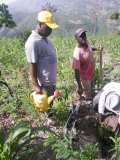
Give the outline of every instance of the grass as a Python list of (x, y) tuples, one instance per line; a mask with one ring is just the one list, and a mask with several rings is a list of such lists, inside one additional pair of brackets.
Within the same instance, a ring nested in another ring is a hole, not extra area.
[[(10, 87), (13, 92), (14, 97), (7, 101), (6, 100), (5, 96), (8, 98), (9, 96), (7, 92), (7, 88), (2, 87), (1, 85), (2, 90), (0, 92), (2, 99), (4, 99), (5, 103), (3, 103), (1, 108), (0, 109), (0, 113), (7, 111), (12, 112), (19, 107), (23, 108), (26, 110), (27, 114), (31, 116), (31, 114), (35, 115), (35, 112), (33, 108), (30, 104), (28, 99), (30, 91), (30, 88), (27, 73), (28, 68), (26, 60), (26, 58), (24, 50), (24, 44), (22, 40), (20, 39), (13, 38), (13, 39), (6, 38), (2, 38), (1, 40), (0, 38), (0, 68), (1, 74), (0, 79), (6, 82)], [(71, 100), (72, 95), (75, 90), (75, 83), (74, 74), (71, 65), (72, 60), (73, 50), (75, 46), (75, 40), (71, 37), (54, 37), (51, 39), (56, 49), (58, 59), (57, 78), (57, 88), (62, 91), (63, 97), (66, 98), (65, 105), (66, 106)], [(118, 36), (101, 36), (97, 37), (93, 36), (89, 36), (88, 38), (93, 46), (98, 47), (101, 45), (104, 47), (104, 53), (103, 53), (105, 66), (106, 70), (108, 70), (117, 58), (119, 55), (120, 49), (119, 40), (120, 42), (120, 37)], [(110, 77), (110, 73), (108, 76)], [(3, 94), (7, 94), (5, 95), (3, 96)], [(2, 91), (5, 90), (4, 92)]]

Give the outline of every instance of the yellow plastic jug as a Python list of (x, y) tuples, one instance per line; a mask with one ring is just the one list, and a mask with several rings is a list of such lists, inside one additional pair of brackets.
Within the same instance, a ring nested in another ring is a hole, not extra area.
[(53, 98), (60, 96), (60, 93), (57, 91), (55, 91), (54, 94), (55, 95), (53, 95), (49, 97), (48, 97), (46, 93), (40, 94), (39, 94), (35, 92), (34, 91), (31, 95), (31, 98), (33, 102), (34, 106), (35, 107), (37, 111), (41, 112), (45, 112), (49, 109), (48, 108), (53, 100), (55, 99)]

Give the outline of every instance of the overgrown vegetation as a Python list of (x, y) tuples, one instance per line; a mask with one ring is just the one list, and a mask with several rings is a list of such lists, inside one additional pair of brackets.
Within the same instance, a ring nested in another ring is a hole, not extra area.
[(110, 137), (114, 144), (114, 148), (112, 149), (116, 152), (116, 156), (117, 160), (119, 160), (120, 158), (120, 137), (118, 137), (117, 135), (114, 137)]
[(51, 146), (52, 148), (56, 153), (56, 159), (59, 160), (63, 159), (64, 160), (86, 160), (84, 159), (91, 160), (95, 160), (96, 156), (96, 145), (92, 144), (94, 145), (87, 145), (82, 148), (81, 148), (77, 150), (74, 149), (72, 144), (73, 142), (71, 137), (65, 136), (61, 138), (62, 137), (56, 137), (56, 136), (52, 134), (51, 133), (47, 139), (46, 139), (44, 144), (46, 145), (44, 146)]
[(52, 132), (50, 129), (43, 126), (40, 126), (36, 128), (31, 127), (26, 123), (20, 122), (22, 123), (17, 124), (12, 130), (7, 137), (5, 137), (4, 132), (1, 131), (0, 134), (0, 160), (27, 160), (29, 156), (29, 160), (30, 159), (36, 154), (39, 153), (43, 154), (45, 151), (45, 147), (44, 149), (42, 142), (43, 144), (43, 138), (38, 135), (38, 132), (42, 131), (43, 132)]
[[(24, 40), (15, 38), (11, 39), (3, 38), (0, 41), (0, 103), (0, 129), (2, 132), (2, 128), (9, 132), (9, 128), (13, 127), (16, 123), (24, 119), (24, 120), (29, 121), (30, 124), (34, 122), (35, 119), (37, 119), (36, 126), (43, 125), (43, 123), (41, 120), (41, 113), (37, 113), (31, 103), (29, 102), (30, 88), (28, 79), (26, 58), (24, 50)], [(71, 65), (73, 50), (75, 45), (75, 41), (70, 37), (62, 38), (64, 37), (52, 37), (51, 39), (53, 42), (57, 52), (58, 62), (57, 87), (57, 89), (61, 91), (62, 97), (54, 101), (53, 107), (49, 110), (49, 114), (51, 114), (53, 119), (57, 122), (58, 127), (63, 127), (66, 122), (68, 114), (68, 107), (73, 97), (75, 91), (75, 87), (74, 74), (72, 70)], [(66, 136), (56, 136), (51, 135), (46, 139), (45, 144), (52, 147), (56, 154), (56, 159), (60, 160), (61, 159), (75, 160), (76, 159), (85, 160), (85, 158), (89, 160), (95, 160), (96, 146), (94, 145), (86, 146), (77, 150), (73, 147), (71, 138)], [(103, 47), (103, 71), (104, 75), (102, 85), (112, 79), (115, 79), (119, 73), (119, 70), (113, 74), (113, 65), (117, 60), (119, 56), (120, 51), (120, 47), (119, 43), (120, 41), (120, 37), (116, 36), (100, 37), (89, 36), (92, 45), (97, 48)], [(21, 144), (25, 140), (28, 140), (24, 137), (28, 137), (29, 143), (33, 137), (32, 130), (32, 126), (29, 126), (21, 129), (25, 132), (21, 132), (18, 136), (19, 138), (15, 137), (15, 142), (13, 138), (12, 138), (15, 132), (18, 132), (19, 128), (17, 131), (13, 130), (12, 134), (9, 138), (5, 134), (5, 141), (3, 137), (0, 140), (0, 144), (1, 159), (4, 160), (14, 159), (15, 153), (20, 141)], [(96, 74), (96, 80), (98, 84), (101, 84), (99, 73), (99, 62), (96, 58), (97, 65)], [(99, 57), (99, 51), (94, 53), (95, 57)], [(23, 150), (24, 154), (27, 153), (23, 144)], [(19, 154), (17, 158), (22, 155)], [(32, 149), (31, 153), (34, 154)], [(12, 150), (10, 149), (12, 144)], [(8, 117), (10, 116), (11, 120)]]

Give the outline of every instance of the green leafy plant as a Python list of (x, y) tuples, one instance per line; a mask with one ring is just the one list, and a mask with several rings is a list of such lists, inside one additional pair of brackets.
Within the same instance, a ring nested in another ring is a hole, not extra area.
[(55, 152), (56, 154), (56, 159), (58, 160), (62, 159), (65, 160), (69, 160), (76, 157), (74, 157), (74, 152), (72, 146), (72, 139), (71, 139), (66, 136), (64, 136), (64, 138), (57, 137), (53, 135), (50, 135), (45, 141), (45, 146), (50, 145)]
[(92, 145), (88, 144), (90, 145), (85, 145), (81, 150), (79, 154), (80, 155), (79, 158), (81, 160), (95, 160), (96, 158), (96, 147), (98, 146), (94, 145)]
[(49, 108), (49, 111), (48, 111), (50, 115), (51, 113), (53, 120), (54, 118), (56, 122), (61, 125), (64, 125), (68, 117), (69, 112), (68, 114), (68, 108), (67, 108), (65, 99), (61, 98), (62, 99), (55, 100), (55, 101), (52, 108)]
[(119, 160), (120, 158), (120, 136), (119, 138), (116, 134), (115, 137), (111, 137), (109, 138), (113, 141), (114, 145), (114, 146), (113, 150), (116, 151), (116, 157), (117, 159), (115, 160)]
[(32, 128), (26, 123), (22, 123), (24, 122), (17, 124), (8, 136), (9, 137), (5, 138), (1, 131), (0, 140), (0, 160), (26, 160), (35, 154), (42, 152), (42, 153), (45, 151), (41, 150), (44, 148), (40, 147), (43, 145), (39, 142), (43, 142), (41, 141), (44, 139), (37, 135), (39, 131), (47, 132), (51, 132), (53, 133), (49, 128), (42, 126), (36, 128)]
[(50, 134), (48, 138), (44, 141), (45, 146), (51, 146), (54, 151), (55, 151), (56, 155), (56, 159), (59, 160), (79, 160), (77, 159), (82, 160), (95, 160), (96, 154), (96, 145), (87, 145), (80, 149), (76, 150), (73, 147), (72, 142), (72, 138), (67, 136), (59, 137), (56, 136), (52, 134)]

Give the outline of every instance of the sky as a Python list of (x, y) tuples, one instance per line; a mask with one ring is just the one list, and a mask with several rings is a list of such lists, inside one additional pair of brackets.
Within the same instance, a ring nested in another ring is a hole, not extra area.
[(0, 3), (4, 2), (4, 3), (8, 4), (16, 0), (0, 0)]

